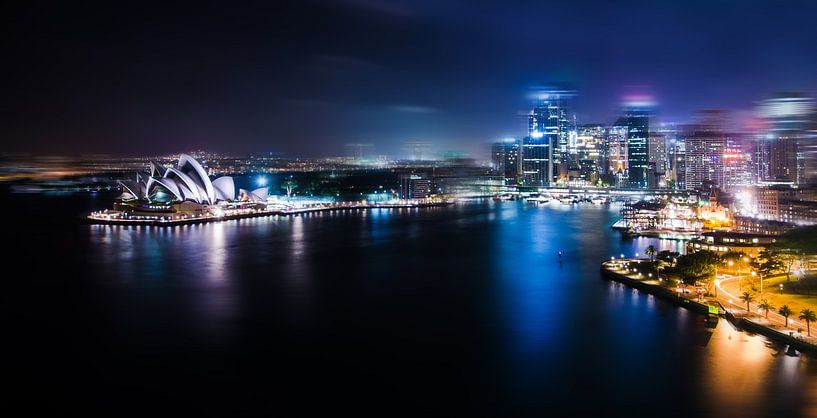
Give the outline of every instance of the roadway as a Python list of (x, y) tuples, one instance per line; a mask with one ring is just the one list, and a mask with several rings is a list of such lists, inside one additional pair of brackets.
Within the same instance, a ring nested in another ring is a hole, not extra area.
[[(740, 280), (751, 276), (746, 275), (740, 276), (725, 275), (724, 274), (719, 276), (716, 282), (717, 294), (717, 300), (733, 314), (740, 317), (747, 317), (746, 303), (740, 299), (741, 292)], [(796, 334), (798, 329), (806, 330), (806, 324), (796, 319), (800, 312), (793, 312), (788, 321), (789, 327), (786, 326), (786, 319), (776, 311), (781, 307), (776, 305), (774, 310), (769, 310), (767, 320), (765, 311), (760, 308), (758, 304), (761, 298), (760, 294), (754, 294), (756, 299), (755, 303), (750, 303), (748, 315), (749, 319), (759, 324), (769, 326), (778, 331), (786, 333), (790, 331)], [(813, 344), (817, 344), (817, 337), (813, 336), (809, 337), (805, 334), (801, 334), (802, 339)]]

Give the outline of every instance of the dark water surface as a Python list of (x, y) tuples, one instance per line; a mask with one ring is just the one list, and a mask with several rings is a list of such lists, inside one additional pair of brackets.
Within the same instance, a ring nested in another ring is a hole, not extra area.
[[(82, 411), (96, 415), (292, 416), (320, 412), (390, 415), (586, 416), (797, 417), (817, 413), (817, 359), (788, 356), (762, 338), (738, 332), (722, 319), (715, 332), (705, 329), (700, 316), (600, 278), (599, 262), (613, 255), (641, 252), (654, 241), (623, 242), (609, 228), (618, 215), (616, 207), (550, 205), (537, 207), (515, 202), (479, 202), (434, 209), (327, 213), (288, 218), (265, 218), (169, 228), (92, 226), (75, 223), (76, 214), (109, 205), (108, 197), (52, 197), (5, 195), (4, 202), (6, 265), (4, 304), (6, 378), (14, 388), (5, 394), (32, 412)], [(681, 244), (667, 241), (660, 246), (675, 249)]]

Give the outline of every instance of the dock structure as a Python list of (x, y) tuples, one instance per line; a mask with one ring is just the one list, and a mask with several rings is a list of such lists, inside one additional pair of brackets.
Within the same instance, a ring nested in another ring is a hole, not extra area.
[(375, 203), (345, 202), (309, 205), (298, 207), (282, 207), (278, 205), (258, 206), (247, 208), (226, 209), (218, 207), (212, 210), (195, 213), (147, 213), (137, 214), (119, 211), (112, 211), (106, 210), (93, 212), (85, 217), (85, 221), (92, 224), (111, 225), (132, 225), (171, 226), (198, 223), (215, 222), (258, 217), (279, 216), (290, 216), (309, 213), (331, 211), (355, 210), (392, 209), (406, 209), (436, 207), (452, 205), (453, 201), (418, 201), (420, 202)]

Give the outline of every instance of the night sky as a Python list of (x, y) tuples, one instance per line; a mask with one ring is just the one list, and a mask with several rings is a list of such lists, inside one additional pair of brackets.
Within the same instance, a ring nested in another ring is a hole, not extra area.
[(19, 1), (0, 12), (3, 33), (2, 124), (3, 152), (20, 151), (42, 154), (89, 153), (137, 155), (205, 149), (239, 155), (248, 152), (283, 152), (290, 156), (343, 155), (345, 143), (372, 143), (374, 153), (400, 153), (404, 141), (429, 141), (438, 149), (488, 154), (484, 144), (498, 137), (520, 135), (529, 87), (559, 82), (577, 89), (576, 108), (580, 122), (612, 122), (620, 98), (630, 90), (649, 91), (657, 98), (662, 119), (682, 122), (700, 108), (751, 109), (755, 102), (781, 90), (817, 92), (817, 3), (810, 1), (715, 0), (666, 2), (654, 1), (429, 1), (365, 0), (321, 1), (304, 0), (291, 2), (158, 4), (107, 2), (103, 4), (64, 2), (59, 6)]

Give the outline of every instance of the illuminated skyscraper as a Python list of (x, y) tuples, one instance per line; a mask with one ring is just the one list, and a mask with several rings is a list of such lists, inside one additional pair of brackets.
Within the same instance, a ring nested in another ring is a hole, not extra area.
[(675, 185), (675, 189), (680, 190), (687, 190), (686, 181), (686, 158), (685, 143), (681, 141), (676, 143), (673, 153), (673, 169)]
[(628, 135), (627, 141), (628, 179), (629, 187), (640, 188), (648, 188), (649, 152), (649, 120), (653, 106), (651, 100), (641, 97), (629, 98), (625, 101), (622, 109), (623, 115), (615, 125), (626, 127)]
[(578, 174), (577, 180), (590, 183), (594, 183), (598, 180), (602, 170), (603, 161), (602, 154), (605, 148), (606, 130), (602, 125), (585, 125), (578, 129), (574, 146), (575, 150), (573, 153), (577, 164), (576, 170)]
[(764, 157), (768, 158), (768, 168), (764, 175), (764, 180), (776, 182), (784, 182), (798, 185), (813, 184), (817, 183), (817, 141), (814, 130), (815, 118), (815, 105), (813, 99), (797, 93), (782, 93), (761, 103), (759, 110), (760, 117), (766, 122), (766, 128), (761, 134), (759, 141), (766, 150)]
[(757, 142), (746, 138), (742, 135), (729, 133), (726, 138), (726, 147), (723, 157), (724, 183), (721, 187), (727, 191), (734, 191), (746, 186), (751, 186), (755, 184), (756, 180), (754, 166), (754, 157), (756, 153)]
[(554, 167), (554, 146), (558, 144), (560, 131), (559, 126), (561, 112), (557, 102), (548, 101), (549, 95), (543, 95), (538, 101), (536, 107), (528, 114), (528, 135), (523, 139), (522, 148), (522, 173), (525, 186), (536, 187), (546, 187), (550, 185), (553, 177)]
[(519, 165), (520, 155), (520, 141), (514, 138), (507, 138), (493, 144), (492, 149), (492, 162), (494, 167), (498, 174), (503, 175), (506, 185), (514, 185), (518, 184), (520, 163)]
[(607, 130), (606, 143), (608, 162), (608, 173), (613, 174), (620, 174), (626, 177), (628, 168), (628, 157), (627, 130), (626, 126), (613, 126)]
[(724, 112), (715, 110), (703, 112), (701, 119), (698, 123), (685, 127), (682, 134), (684, 140), (686, 153), (686, 189), (695, 190), (710, 190), (724, 187), (724, 154), (726, 149), (727, 137), (724, 131)]

